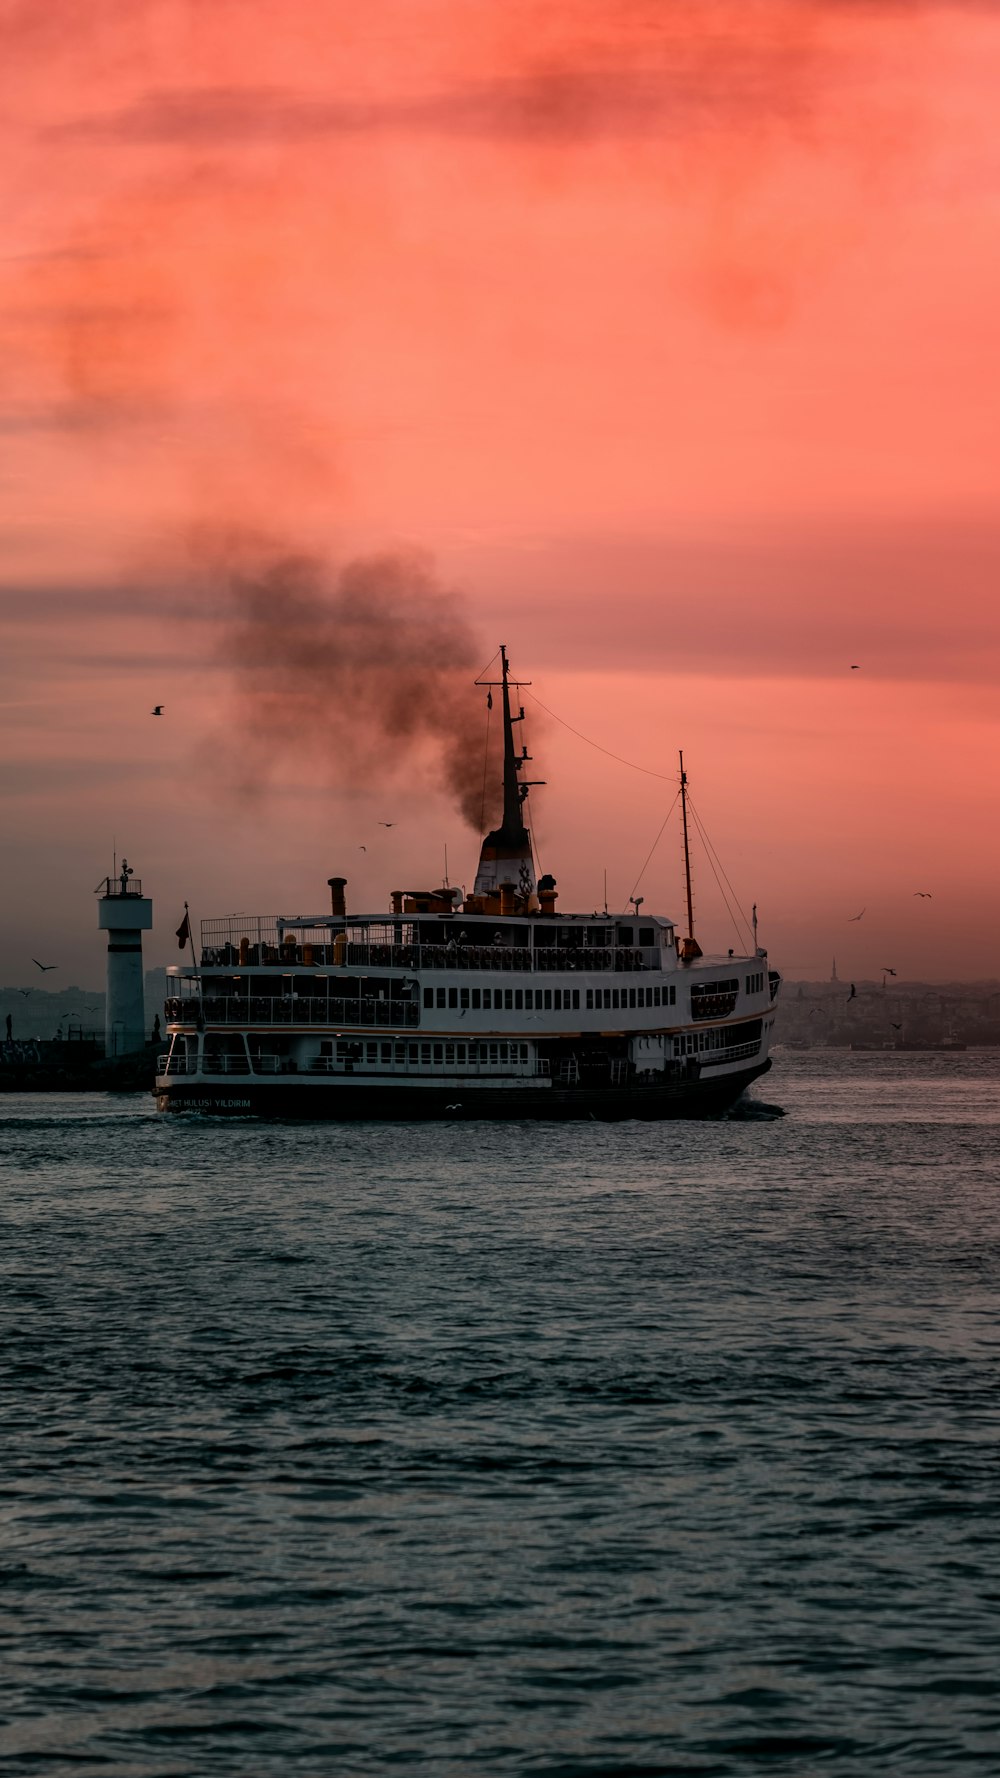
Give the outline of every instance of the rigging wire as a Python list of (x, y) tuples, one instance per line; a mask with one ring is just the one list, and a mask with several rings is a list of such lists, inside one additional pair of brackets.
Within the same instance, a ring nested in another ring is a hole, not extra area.
[[(739, 929), (741, 923), (746, 934), (748, 943), (752, 942), (751, 928), (734, 889), (710, 840), (701, 818), (694, 806), (689, 793), (688, 804), (715, 878), (738, 938), (743, 939)], [(736, 909), (730, 903), (729, 896)], [(727, 887), (723, 889), (723, 881)]]
[(536, 869), (536, 877), (543, 874), (539, 847), (536, 832), (529, 805), (531, 799), (526, 799), (522, 807), (523, 814)]
[(492, 693), (488, 694), (487, 707), (486, 734), (484, 753), (484, 764), (479, 837), (481, 844), (485, 831), (485, 806), (486, 802), (489, 754), (490, 719), (492, 708)]
[[(679, 789), (675, 794), (674, 798), (668, 809), (651, 848), (645, 860), (634, 884), (632, 894), (628, 900), (632, 901), (661, 838), (676, 805), (680, 794)], [(627, 910), (623, 908), (622, 912), (623, 916)]]
[(484, 675), (493, 665), (501, 651), (498, 648), (490, 660), (484, 667), (476, 677), (474, 684), (477, 685), (482, 681)]
[(660, 773), (650, 768), (638, 765), (607, 749), (575, 728), (547, 706), (532, 690), (524, 686), (527, 696), (552, 718), (576, 737), (605, 755), (633, 770), (649, 775), (666, 782), (674, 782), (673, 775)]

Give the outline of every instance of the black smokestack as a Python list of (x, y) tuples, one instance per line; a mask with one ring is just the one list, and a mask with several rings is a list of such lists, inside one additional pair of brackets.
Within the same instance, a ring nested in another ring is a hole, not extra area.
[[(419, 551), (397, 551), (358, 558), (339, 565), (249, 532), (200, 535), (194, 547), (213, 580), (225, 587), (223, 653), (235, 676), (236, 716), (242, 749), (255, 781), (278, 775), (290, 758), (326, 761), (340, 781), (365, 786), (365, 779), (387, 782), (403, 768), (412, 776), (414, 750), (425, 750), (431, 770), (455, 799), (465, 820), (478, 831), (483, 820), (485, 696), (472, 683), (489, 650), (476, 638), (463, 613), (459, 596), (439, 582), (429, 558)], [(486, 824), (497, 814), (499, 773), (495, 767), (487, 773)]]

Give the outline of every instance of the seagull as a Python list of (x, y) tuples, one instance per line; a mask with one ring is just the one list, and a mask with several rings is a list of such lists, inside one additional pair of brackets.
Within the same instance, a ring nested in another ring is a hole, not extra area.
[(447, 1104), (445, 1108), (448, 1111), (456, 1111), (462, 1108), (461, 1102), (451, 1104)]
[(894, 1023), (890, 1021), (891, 1028), (897, 1031), (901, 1029), (901, 1023)]
[(28, 989), (20, 989), (19, 991), (26, 997), (30, 996), (32, 990)]
[(858, 915), (850, 917), (849, 918), (847, 923), (859, 922), (867, 908), (863, 908)]
[(882, 966), (883, 972), (884, 974), (895, 977), (897, 973), (896, 969), (889, 966)]
[(913, 892), (915, 897), (930, 899), (933, 898), (930, 892)]
[(397, 824), (391, 821), (379, 821), (378, 824), (386, 828), (391, 828)]
[(91, 1006), (87, 1006), (83, 1009), (88, 1012), (93, 1012), (99, 1009), (99, 1004)]
[(32, 960), (41, 971), (44, 972), (57, 968), (58, 966), (42, 964), (39, 960), (32, 958)]
[(165, 707), (159, 704), (154, 707), (150, 714), (157, 717), (162, 716)]
[(855, 671), (860, 669), (860, 664), (852, 664), (850, 670)]
[(359, 845), (359, 849), (363, 851), (366, 851), (367, 849), (366, 845), (361, 844), (363, 845)]

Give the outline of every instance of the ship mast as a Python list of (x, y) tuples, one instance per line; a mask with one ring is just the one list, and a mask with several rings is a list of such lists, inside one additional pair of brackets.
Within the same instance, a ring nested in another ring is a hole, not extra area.
[(516, 757), (513, 735), (513, 722), (524, 720), (524, 711), (520, 708), (518, 718), (512, 718), (509, 694), (509, 667), (505, 645), (500, 645), (502, 669), (502, 697), (504, 738), (503, 809), (502, 830), (512, 838), (526, 840), (527, 836), (521, 811), (528, 785), (521, 786), (519, 773), (524, 762)]
[(683, 763), (683, 754), (682, 749), (679, 753), (680, 773), (680, 787), (687, 915), (687, 936), (681, 945), (680, 952), (682, 959), (696, 958), (703, 953), (694, 936), (691, 865), (690, 856), (687, 811), (687, 778)]
[(687, 936), (690, 941), (694, 938), (691, 870), (687, 813), (687, 778), (683, 763), (683, 754), (682, 749), (679, 753), (680, 771), (680, 787), (686, 895), (687, 921)]
[(475, 683), (487, 687), (499, 686), (502, 692), (504, 743), (503, 778), (503, 813), (499, 826), (484, 836), (473, 896), (484, 899), (483, 911), (529, 911), (537, 906), (531, 839), (524, 820), (523, 807), (530, 786), (541, 781), (526, 780), (520, 776), (531, 756), (523, 745), (519, 755), (514, 744), (513, 724), (525, 720), (522, 706), (515, 715), (511, 713), (510, 686), (531, 683), (510, 681), (506, 647), (502, 644), (499, 649), (502, 673), (500, 682), (480, 679)]

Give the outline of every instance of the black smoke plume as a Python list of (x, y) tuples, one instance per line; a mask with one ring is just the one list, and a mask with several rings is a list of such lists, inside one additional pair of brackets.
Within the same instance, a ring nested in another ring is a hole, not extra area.
[(500, 804), (498, 755), (485, 773), (486, 693), (472, 683), (489, 650), (478, 641), (463, 612), (459, 595), (440, 584), (429, 558), (418, 550), (373, 554), (339, 564), (248, 532), (198, 534), (193, 545), (201, 568), (222, 594), (223, 656), (234, 677), (235, 711), (245, 788), (280, 780), (298, 765), (306, 773), (318, 766), (326, 779), (354, 792), (378, 792), (428, 770), (454, 799), (464, 818), (476, 831), (496, 819)]

